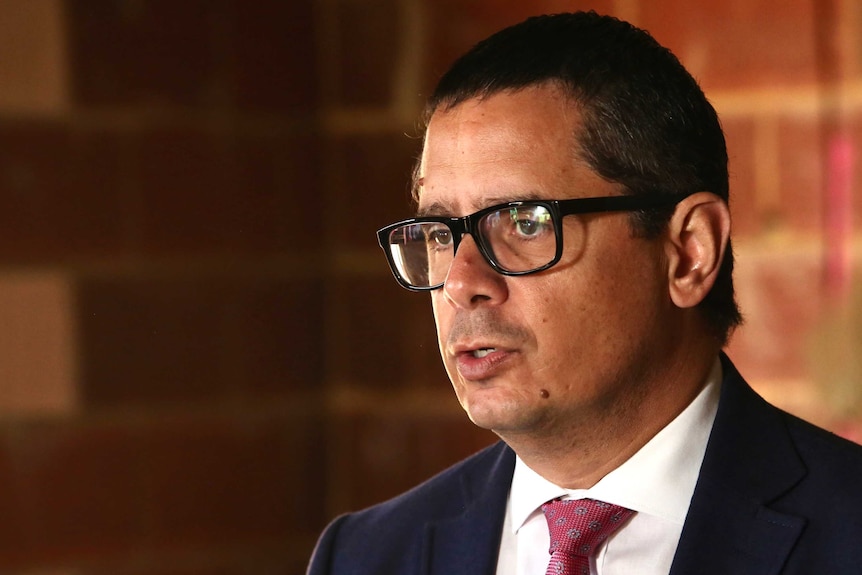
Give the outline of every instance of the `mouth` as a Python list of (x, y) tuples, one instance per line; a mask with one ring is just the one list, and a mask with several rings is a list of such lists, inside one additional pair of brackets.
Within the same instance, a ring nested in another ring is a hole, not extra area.
[(496, 351), (496, 348), (490, 347), (486, 348), (482, 348), (476, 349), (471, 352), (471, 355), (475, 358), (479, 359), (483, 358)]
[(469, 381), (485, 381), (494, 376), (501, 374), (504, 367), (512, 361), (517, 352), (512, 349), (495, 346), (477, 346), (459, 350), (454, 356), (456, 366), (462, 378)]
[(463, 357), (469, 359), (482, 359), (495, 353), (508, 351), (508, 349), (502, 346), (497, 342), (473, 342), (469, 343), (455, 345), (447, 350), (450, 355), (454, 357)]

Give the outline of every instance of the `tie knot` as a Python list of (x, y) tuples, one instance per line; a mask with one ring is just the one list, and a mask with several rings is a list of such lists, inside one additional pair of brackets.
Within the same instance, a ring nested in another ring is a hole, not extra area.
[(554, 500), (545, 504), (541, 507), (548, 523), (551, 544), (549, 553), (560, 552), (570, 556), (589, 557), (600, 544), (626, 521), (634, 512), (623, 507), (591, 499), (581, 499), (579, 500)]

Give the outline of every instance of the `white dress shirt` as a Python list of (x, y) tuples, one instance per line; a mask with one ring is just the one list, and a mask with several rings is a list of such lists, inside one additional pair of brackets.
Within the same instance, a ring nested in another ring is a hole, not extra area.
[(591, 498), (623, 506), (637, 512), (628, 522), (601, 545), (591, 560), (591, 573), (595, 575), (668, 575), (693, 493), (718, 405), (721, 377), (721, 365), (717, 360), (705, 387), (690, 405), (628, 460), (589, 489), (569, 490), (557, 486), (544, 479), (517, 458), (507, 506), (496, 575), (544, 575), (549, 561), (549, 535), (546, 521), (539, 506), (556, 497), (579, 499)]

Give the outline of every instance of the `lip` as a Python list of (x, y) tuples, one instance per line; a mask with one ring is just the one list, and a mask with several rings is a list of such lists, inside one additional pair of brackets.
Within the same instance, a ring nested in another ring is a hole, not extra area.
[[(499, 374), (516, 354), (516, 350), (493, 344), (480, 344), (482, 345), (455, 346), (452, 355), (454, 356), (457, 369), (463, 379), (469, 381), (482, 381), (487, 380)], [(474, 352), (481, 349), (490, 349), (494, 350), (481, 357), (474, 356)]]

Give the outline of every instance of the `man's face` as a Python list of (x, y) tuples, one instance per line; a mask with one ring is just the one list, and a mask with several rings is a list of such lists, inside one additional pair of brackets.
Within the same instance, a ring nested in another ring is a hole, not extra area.
[[(671, 307), (661, 241), (634, 238), (626, 213), (565, 216), (562, 260), (549, 270), (523, 277), (508, 277), (495, 273), (479, 253), (473, 238), (465, 235), (443, 287), (431, 293), (442, 358), (461, 405), (476, 424), (495, 431), (502, 436), (556, 434), (566, 427), (594, 425), (642, 400), (669, 341), (668, 315)], [(468, 101), (450, 110), (437, 110), (429, 124), (419, 172), (419, 214), (462, 216), (491, 205), (518, 199), (552, 199), (620, 195), (620, 186), (603, 179), (578, 157), (576, 136), (582, 127), (578, 107), (550, 84)]]

